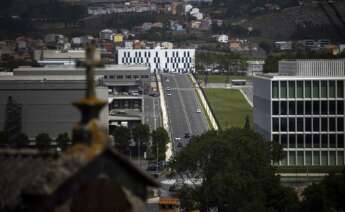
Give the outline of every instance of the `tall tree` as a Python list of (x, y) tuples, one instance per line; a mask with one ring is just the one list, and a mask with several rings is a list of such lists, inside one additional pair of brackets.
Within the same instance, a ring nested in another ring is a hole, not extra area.
[(152, 131), (151, 135), (152, 139), (151, 154), (155, 156), (154, 158), (157, 157), (158, 161), (162, 161), (166, 159), (166, 155), (167, 145), (169, 142), (169, 136), (167, 132), (164, 128), (160, 127), (153, 131)]
[(35, 139), (36, 143), (36, 144), (39, 148), (44, 149), (48, 148), (50, 145), (51, 140), (52, 142), (51, 136), (50, 138), (49, 134), (45, 133), (40, 133), (42, 134), (38, 134)]
[(234, 128), (228, 130), (216, 132), (212, 131), (197, 137), (192, 138), (190, 143), (178, 154), (173, 159), (171, 166), (179, 178), (192, 180), (195, 184), (184, 189), (181, 195), (186, 194), (192, 194), (192, 196), (180, 196), (180, 199), (188, 199), (187, 204), (182, 206), (189, 210), (197, 208), (187, 208), (196, 206), (203, 211), (207, 211), (212, 208), (216, 208), (219, 211), (283, 211), (296, 211), (298, 206), (296, 195), (292, 190), (281, 186), (279, 177), (274, 175), (275, 171), (271, 164), (271, 162), (274, 158), (271, 142), (267, 142), (263, 137), (251, 130)]
[(141, 124), (136, 125), (132, 130), (132, 135), (134, 142), (135, 140), (136, 145), (138, 148), (138, 154), (141, 154), (146, 151), (147, 145), (149, 141), (150, 137), (150, 130), (148, 125), (139, 123)]
[(129, 147), (131, 137), (131, 133), (129, 128), (121, 126), (119, 126), (114, 128), (111, 131), (111, 135), (113, 136), (115, 144), (115, 148), (119, 151), (125, 154)]

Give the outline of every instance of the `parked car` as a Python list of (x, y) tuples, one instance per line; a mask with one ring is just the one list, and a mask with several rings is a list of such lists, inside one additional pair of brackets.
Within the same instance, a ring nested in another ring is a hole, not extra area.
[(185, 133), (184, 137), (187, 139), (191, 137), (189, 133)]
[(199, 108), (197, 108), (196, 112), (199, 113), (201, 113), (201, 109)]

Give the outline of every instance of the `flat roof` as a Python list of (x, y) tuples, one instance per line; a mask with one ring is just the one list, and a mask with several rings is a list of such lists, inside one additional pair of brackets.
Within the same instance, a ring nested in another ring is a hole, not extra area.
[[(78, 70), (83, 71), (86, 69), (83, 67), (78, 67), (71, 65), (48, 65), (50, 66), (38, 67), (32, 67), (24, 66), (14, 69), (14, 71), (69, 71), (74, 70), (72, 71)], [(140, 71), (149, 69), (149, 67), (145, 65), (136, 65), (138, 64), (132, 65), (124, 65), (120, 64), (118, 65), (107, 65), (103, 67), (99, 68), (96, 68), (96, 71), (102, 71), (106, 70), (111, 71)]]
[(257, 78), (269, 80), (290, 80), (294, 79), (298, 80), (309, 79), (323, 80), (332, 79), (345, 79), (345, 76), (304, 76), (286, 75), (282, 75), (278, 73), (266, 73), (262, 74), (257, 74), (253, 77), (256, 78)]
[(26, 81), (49, 80), (47, 81), (54, 80), (58, 81), (65, 80), (86, 80), (86, 76), (80, 75), (62, 75), (64, 76), (52, 75), (43, 76), (41, 75), (35, 75), (31, 76), (2, 76), (0, 77), (0, 81)]

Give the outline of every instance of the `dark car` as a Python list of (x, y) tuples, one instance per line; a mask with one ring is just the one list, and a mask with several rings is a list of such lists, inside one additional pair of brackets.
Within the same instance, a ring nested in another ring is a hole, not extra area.
[(184, 135), (184, 139), (185, 138), (187, 139), (191, 137), (189, 133), (185, 133)]

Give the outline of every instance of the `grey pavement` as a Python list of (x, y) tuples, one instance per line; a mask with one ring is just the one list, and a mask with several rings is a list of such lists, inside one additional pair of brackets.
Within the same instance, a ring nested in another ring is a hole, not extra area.
[[(197, 97), (191, 81), (189, 80), (187, 75), (162, 74), (162, 81), (164, 89), (164, 92), (166, 96), (168, 115), (170, 124), (171, 132), (173, 140), (178, 137), (181, 138), (182, 145), (185, 145), (189, 140), (184, 138), (185, 133), (189, 133), (191, 135), (199, 135), (208, 130), (208, 125), (206, 117), (203, 113), (197, 113), (197, 108), (201, 108), (200, 102)], [(173, 141), (173, 147), (174, 151), (179, 150), (175, 141)], [(168, 87), (172, 89), (169, 91), (165, 90)], [(169, 93), (172, 95), (167, 95)]]

